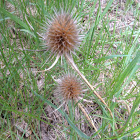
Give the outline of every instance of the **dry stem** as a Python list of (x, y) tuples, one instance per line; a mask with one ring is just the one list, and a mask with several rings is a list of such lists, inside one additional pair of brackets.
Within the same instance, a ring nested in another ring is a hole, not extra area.
[(75, 64), (72, 58), (73, 57), (70, 57), (67, 53), (65, 56), (67, 59), (69, 63), (70, 63), (74, 70), (76, 70), (76, 71), (85, 82), (93, 92), (101, 101), (107, 108), (110, 113), (110, 114), (113, 119), (113, 115), (111, 111), (108, 106), (102, 98), (95, 90), (93, 87), (88, 81), (85, 77), (79, 70)]
[[(91, 125), (95, 130), (97, 132), (98, 131), (95, 125), (94, 124), (94, 123), (90, 117), (86, 112), (84, 108), (82, 107), (81, 103), (78, 103), (78, 106), (84, 114), (87, 119)], [(99, 138), (101, 138), (100, 134), (98, 133)], [(77, 100), (74, 101), (79, 102)]]

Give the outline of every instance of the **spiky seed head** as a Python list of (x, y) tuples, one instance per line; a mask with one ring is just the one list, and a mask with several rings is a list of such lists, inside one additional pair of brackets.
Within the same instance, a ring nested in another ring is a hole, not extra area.
[(79, 36), (80, 38), (79, 33), (78, 26), (76, 22), (76, 19), (73, 19), (71, 15), (63, 11), (59, 13), (56, 13), (54, 17), (51, 20), (48, 26), (47, 34), (46, 35), (45, 40), (46, 44), (51, 51), (52, 53), (62, 55), (66, 53), (69, 53), (75, 50), (79, 44), (80, 41)]
[(75, 75), (71, 74), (68, 74), (66, 75), (60, 79), (58, 81), (58, 85), (56, 90), (55, 91), (56, 95), (61, 96), (63, 99), (68, 100), (74, 99), (78, 98), (78, 97), (82, 92), (82, 85), (80, 81)]

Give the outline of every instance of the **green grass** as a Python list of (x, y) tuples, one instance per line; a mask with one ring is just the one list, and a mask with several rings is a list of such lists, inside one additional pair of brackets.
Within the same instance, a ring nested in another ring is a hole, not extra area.
[[(124, 10), (121, 11), (120, 7), (123, 6), (119, 3), (115, 3), (111, 0), (103, 6), (102, 3), (96, 0), (92, 1), (80, 0), (82, 1), (70, 0), (65, 1), (61, 0), (55, 1), (46, 0), (48, 1), (37, 0), (26, 1), (17, 0), (1, 1), (0, 14), (0, 63), (1, 67), (0, 72), (0, 139), (42, 139), (41, 132), (42, 134), (42, 124), (47, 127), (43, 129), (49, 132), (48, 128), (50, 127), (51, 131), (50, 135), (53, 133), (57, 139), (97, 139), (98, 136), (89, 124), (81, 111), (79, 111), (80, 117), (79, 119), (75, 111), (79, 107), (75, 104), (69, 102), (68, 107), (69, 113), (62, 108), (55, 112), (54, 115), (59, 114), (58, 120), (51, 123), (50, 118), (46, 112), (46, 108), (50, 107), (53, 112), (57, 108), (61, 105), (57, 101), (57, 97), (52, 96), (56, 85), (56, 83), (53, 77), (57, 78), (65, 72), (73, 71), (63, 56), (63, 64), (62, 66), (60, 60), (52, 70), (44, 73), (35, 73), (34, 70), (43, 70), (51, 65), (55, 58), (52, 59), (46, 63), (46, 59), (50, 56), (50, 52), (38, 51), (26, 51), (22, 49), (39, 50), (43, 50), (42, 46), (43, 42), (37, 32), (44, 33), (43, 27), (46, 26), (47, 19), (53, 15), (53, 8), (60, 9), (60, 6), (65, 8), (65, 10), (76, 11), (76, 15), (80, 18), (81, 30), (82, 28), (81, 34), (85, 35), (80, 47), (80, 51), (75, 53), (80, 57), (73, 56), (75, 62), (80, 70), (93, 85), (98, 93), (103, 97), (114, 115), (113, 120), (110, 116), (109, 113), (105, 108), (102, 103), (98, 100), (90, 89), (85, 93), (84, 99), (94, 102), (92, 103), (93, 108), (89, 113), (93, 120), (100, 117), (102, 121), (96, 123), (98, 131), (103, 139), (132, 139), (140, 137), (140, 112), (139, 107), (140, 103), (139, 86), (139, 67), (140, 62), (139, 39), (140, 32), (139, 23), (140, 10), (139, 4), (134, 1), (126, 1)], [(124, 15), (121, 18), (128, 17), (127, 12), (131, 12), (133, 14), (128, 18), (132, 19), (130, 24), (125, 23), (126, 21), (122, 22), (125, 27), (121, 27), (117, 26), (120, 15)], [(25, 130), (19, 130), (24, 121), (29, 126), (23, 129)], [(91, 105), (80, 100), (83, 105), (88, 110), (87, 106)], [(25, 18), (25, 15), (34, 29), (33, 31)], [(32, 134), (28, 137), (25, 135), (29, 132), (28, 127)], [(127, 105), (130, 109), (130, 113), (128, 114)], [(118, 126), (118, 131), (115, 127), (116, 122)], [(99, 106), (94, 109), (94, 104)], [(114, 23), (112, 27), (110, 27), (110, 23)], [(112, 14), (112, 19), (110, 18), (109, 14)], [(116, 11), (112, 8), (116, 6)], [(39, 86), (39, 81), (43, 85)], [(85, 129), (82, 128), (84, 122)], [(86, 131), (86, 129), (90, 129), (90, 131)], [(126, 101), (127, 107), (124, 103)], [(52, 119), (54, 119), (52, 114)]]

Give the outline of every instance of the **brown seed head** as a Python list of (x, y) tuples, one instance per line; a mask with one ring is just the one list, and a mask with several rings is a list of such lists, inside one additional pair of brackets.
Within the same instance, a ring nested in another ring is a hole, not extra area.
[(69, 100), (77, 98), (82, 92), (82, 86), (80, 82), (76, 77), (77, 76), (71, 75), (73, 74), (70, 74), (66, 75), (62, 78), (59, 80), (57, 90), (56, 88), (56, 93), (60, 95), (66, 100)]
[(72, 16), (67, 13), (62, 12), (57, 14), (53, 17), (49, 24), (49, 27), (45, 38), (46, 44), (51, 51), (55, 54), (63, 55), (63, 54), (72, 52), (76, 48), (80, 41), (79, 38), (79, 32), (77, 27), (76, 20), (73, 19)]

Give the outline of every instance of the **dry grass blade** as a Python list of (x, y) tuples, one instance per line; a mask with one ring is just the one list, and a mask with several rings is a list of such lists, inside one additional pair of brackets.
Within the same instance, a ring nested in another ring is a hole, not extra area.
[[(84, 108), (82, 107), (81, 103), (78, 103), (78, 106), (84, 114), (87, 119), (92, 127), (94, 128), (96, 132), (98, 131), (95, 125), (94, 124), (94, 123), (87, 113), (86, 112)], [(99, 138), (101, 138), (100, 134), (98, 133)], [(79, 102), (77, 100), (74, 101)]]
[(115, 100), (119, 103), (121, 103), (125, 105), (128, 111), (128, 114), (130, 114), (131, 110), (127, 103), (123, 100)]

